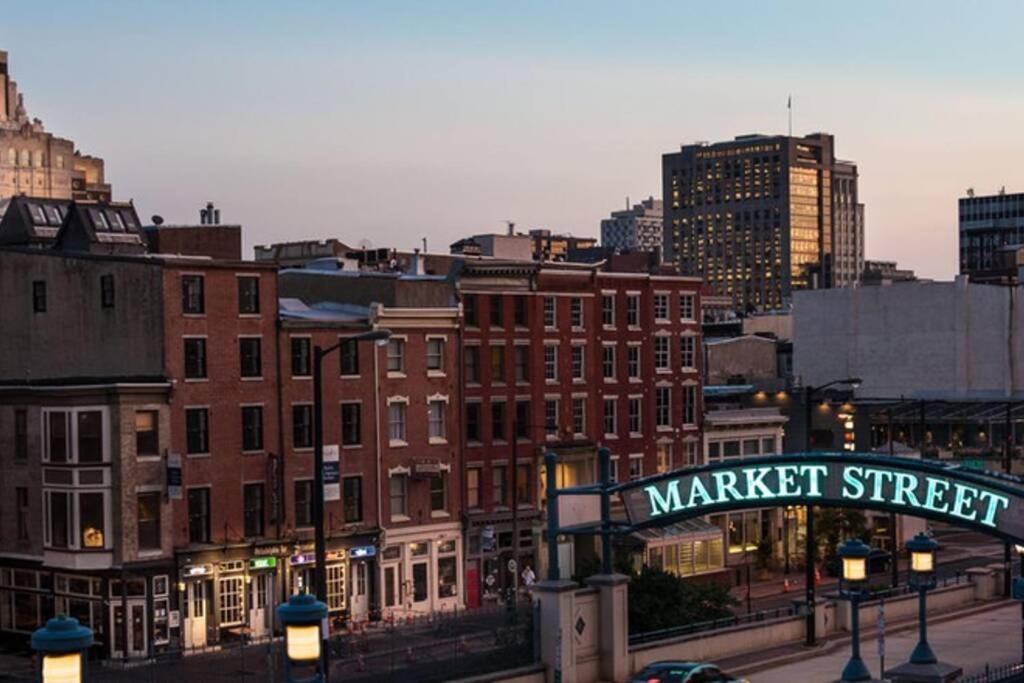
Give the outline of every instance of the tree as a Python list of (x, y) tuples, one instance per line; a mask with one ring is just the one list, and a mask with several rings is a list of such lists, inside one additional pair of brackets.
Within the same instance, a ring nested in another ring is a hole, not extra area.
[(817, 535), (816, 539), (820, 548), (821, 542), (825, 543), (824, 559), (827, 572), (834, 575), (838, 569), (837, 556), (838, 545), (846, 540), (856, 538), (869, 542), (866, 517), (861, 510), (841, 508), (823, 508), (818, 511), (816, 519)]
[(725, 586), (716, 583), (685, 580), (671, 573), (645, 566), (639, 573), (633, 573), (629, 588), (629, 629), (631, 633), (643, 633), (731, 616), (730, 607), (738, 603)]

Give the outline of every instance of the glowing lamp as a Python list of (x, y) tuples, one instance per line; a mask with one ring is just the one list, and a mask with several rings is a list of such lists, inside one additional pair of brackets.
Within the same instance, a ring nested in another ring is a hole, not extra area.
[[(326, 619), (328, 612), (327, 606), (308, 593), (301, 593), (290, 597), (288, 601), (277, 608), (278, 618), (285, 631), (285, 649), (289, 673), (294, 668), (304, 668), (315, 667), (319, 673), (316, 677), (301, 680), (319, 681), (323, 680), (321, 666), (323, 653), (322, 642), (324, 635), (322, 631), (322, 622)], [(298, 680), (290, 676), (288, 680)]]
[(42, 664), (41, 671), (41, 683), (81, 683), (84, 679), (84, 654), (94, 641), (91, 629), (80, 625), (77, 619), (60, 615), (47, 621), (46, 625), (33, 633), (31, 639), (32, 648), (41, 655)]
[(287, 645), (286, 652), (288, 658), (293, 661), (301, 662), (318, 660), (321, 654), (320, 625), (290, 625), (286, 627), (286, 641)]
[(916, 573), (921, 574), (930, 573), (934, 571), (935, 563), (935, 553), (939, 544), (932, 538), (922, 533), (918, 533), (914, 538), (907, 542), (906, 546), (911, 558), (911, 570)]
[(871, 548), (858, 539), (851, 539), (840, 546), (838, 552), (842, 565), (842, 576), (847, 582), (857, 583), (867, 580), (867, 560), (871, 552)]

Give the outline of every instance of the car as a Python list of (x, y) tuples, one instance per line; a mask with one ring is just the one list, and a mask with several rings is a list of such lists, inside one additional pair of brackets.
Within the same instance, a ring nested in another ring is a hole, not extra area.
[(650, 664), (631, 678), (631, 683), (750, 683), (745, 679), (736, 678), (722, 671), (715, 664), (689, 661), (658, 661)]
[[(872, 548), (867, 561), (867, 570), (869, 575), (888, 572), (891, 566), (892, 557), (890, 552), (877, 548)], [(835, 577), (839, 577), (841, 561), (837, 556), (828, 564), (827, 569), (829, 575)]]

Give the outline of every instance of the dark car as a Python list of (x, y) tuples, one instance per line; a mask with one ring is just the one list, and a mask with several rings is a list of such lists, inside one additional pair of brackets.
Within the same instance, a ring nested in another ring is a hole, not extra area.
[[(891, 553), (879, 548), (872, 548), (867, 563), (867, 570), (869, 575), (888, 572), (890, 568), (892, 559)], [(840, 572), (840, 560), (837, 556), (833, 561), (828, 564), (827, 569), (829, 576), (838, 577)]]
[(710, 663), (678, 661), (664, 661), (652, 663), (632, 677), (631, 683), (749, 683), (744, 679), (736, 678), (722, 671), (715, 665)]

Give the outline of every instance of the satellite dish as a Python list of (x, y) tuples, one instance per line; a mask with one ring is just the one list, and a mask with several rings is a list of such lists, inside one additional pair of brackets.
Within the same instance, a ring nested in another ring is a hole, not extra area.
[(151, 218), (152, 223), (157, 226), (161, 226), (164, 222), (164, 218), (159, 215), (153, 215)]

